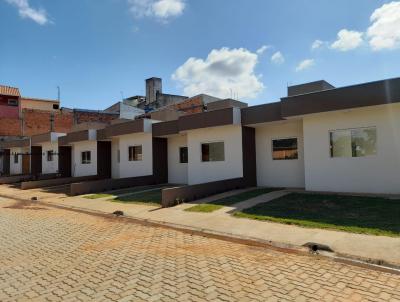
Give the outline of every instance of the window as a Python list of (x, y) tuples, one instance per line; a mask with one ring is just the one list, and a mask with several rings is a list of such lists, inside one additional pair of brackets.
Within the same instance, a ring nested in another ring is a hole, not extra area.
[(286, 138), (284, 139), (276, 139), (272, 140), (272, 152), (273, 160), (289, 160), (298, 159), (298, 145), (297, 138)]
[(186, 147), (180, 147), (179, 149), (179, 153), (180, 163), (188, 163), (188, 148)]
[(47, 153), (47, 161), (49, 162), (53, 161), (53, 154), (54, 156), (53, 150), (48, 150)]
[(330, 153), (331, 157), (362, 157), (376, 154), (376, 142), (377, 138), (376, 127), (369, 128), (362, 128), (330, 131)]
[(84, 164), (90, 164), (91, 162), (91, 151), (83, 151), (81, 154), (81, 163)]
[(14, 163), (17, 164), (18, 164), (18, 155), (16, 152), (14, 155)]
[(203, 162), (218, 161), (223, 161), (225, 160), (224, 151), (224, 142), (216, 142), (212, 143), (205, 143), (201, 144), (202, 160)]
[(142, 146), (140, 145), (138, 146), (130, 146), (129, 149), (129, 161), (142, 161)]
[(18, 100), (14, 99), (8, 99), (8, 105), (11, 106), (18, 106)]
[(53, 104), (53, 109), (59, 109), (59, 104)]

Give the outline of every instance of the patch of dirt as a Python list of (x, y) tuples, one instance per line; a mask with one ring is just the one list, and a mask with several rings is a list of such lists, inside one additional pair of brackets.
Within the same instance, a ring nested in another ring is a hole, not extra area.
[(43, 207), (36, 206), (34, 203), (26, 201), (19, 201), (14, 204), (10, 206), (3, 207), (3, 208), (14, 209), (18, 209), (23, 210), (21, 209), (32, 210), (48, 210), (47, 208)]

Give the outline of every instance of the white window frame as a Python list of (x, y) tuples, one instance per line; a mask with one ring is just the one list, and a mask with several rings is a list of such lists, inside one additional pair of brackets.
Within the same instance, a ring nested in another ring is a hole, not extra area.
[[(328, 143), (329, 147), (328, 150), (329, 154), (328, 154), (330, 159), (332, 160), (345, 159), (356, 159), (365, 158), (376, 157), (378, 154), (378, 127), (376, 126), (363, 126), (361, 127), (343, 128), (339, 129), (329, 130), (328, 133)], [(376, 133), (376, 144), (375, 149), (376, 147), (376, 152), (377, 153), (363, 156), (353, 156), (345, 157), (347, 156), (339, 157), (334, 157), (332, 156), (331, 145), (331, 134), (332, 132), (345, 131), (350, 131), (350, 135), (352, 130), (361, 130), (363, 129), (375, 129)]]

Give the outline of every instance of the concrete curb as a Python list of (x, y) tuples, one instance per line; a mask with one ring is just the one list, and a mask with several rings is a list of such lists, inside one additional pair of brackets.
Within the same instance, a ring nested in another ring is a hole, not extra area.
[(198, 228), (181, 224), (176, 224), (147, 219), (144, 219), (132, 216), (121, 216), (117, 217), (111, 213), (73, 206), (61, 205), (43, 201), (33, 201), (29, 199), (10, 196), (0, 193), (0, 197), (22, 202), (27, 202), (40, 205), (61, 209), (83, 213), (105, 218), (114, 218), (119, 220), (123, 220), (129, 223), (133, 223), (147, 226), (158, 227), (175, 230), (189, 234), (201, 236), (255, 247), (266, 248), (282, 252), (311, 257), (330, 259), (336, 262), (382, 272), (400, 275), (400, 265), (389, 263), (379, 259), (365, 258), (357, 256), (346, 254), (323, 252), (316, 254), (311, 253), (307, 247), (272, 241), (263, 240), (255, 237), (237, 235), (229, 233), (215, 231), (210, 229)]

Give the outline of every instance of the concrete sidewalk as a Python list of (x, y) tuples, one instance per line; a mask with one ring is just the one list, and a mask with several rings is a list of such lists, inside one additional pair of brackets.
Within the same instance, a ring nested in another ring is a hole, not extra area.
[[(217, 234), (269, 242), (278, 245), (298, 247), (310, 242), (327, 245), (339, 255), (347, 255), (354, 258), (380, 260), (396, 265), (400, 265), (400, 238), (367, 235), (319, 229), (304, 228), (296, 226), (232, 217), (228, 212), (238, 207), (243, 209), (245, 205), (241, 203), (210, 213), (201, 213), (182, 211), (186, 208), (202, 202), (210, 200), (210, 198), (195, 203), (185, 204), (170, 208), (160, 208), (143, 204), (130, 204), (101, 200), (92, 200), (79, 197), (68, 197), (64, 195), (25, 191), (21, 191), (10, 187), (0, 186), (0, 196), (14, 198), (21, 198), (30, 199), (34, 194), (40, 201), (56, 205), (105, 213), (111, 213), (117, 210), (122, 210), (125, 216), (148, 221), (177, 226), (183, 228), (199, 230)], [(288, 192), (282, 191), (275, 191), (249, 200), (252, 205), (282, 196)], [(234, 191), (213, 196), (212, 199), (216, 199), (234, 194)]]

